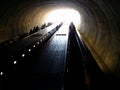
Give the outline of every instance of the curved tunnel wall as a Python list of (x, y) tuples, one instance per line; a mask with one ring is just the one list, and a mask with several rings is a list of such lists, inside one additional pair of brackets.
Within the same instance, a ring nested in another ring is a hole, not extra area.
[(95, 58), (97, 62), (103, 71), (107, 72), (119, 73), (119, 63), (120, 47), (119, 49), (120, 44), (119, 39), (119, 35), (120, 33), (117, 25), (116, 18), (114, 15), (115, 13), (109, 5), (108, 3), (100, 1), (99, 2), (95, 1), (94, 3), (89, 3), (89, 5), (87, 9), (85, 10), (88, 10), (86, 16), (85, 14), (84, 22), (81, 28), (81, 30), (80, 32), (82, 36)]
[[(0, 40), (1, 42), (8, 39), (13, 37), (17, 37), (17, 35), (27, 32), (36, 25), (42, 25), (40, 24), (44, 23), (44, 17), (47, 13), (49, 11), (53, 9), (53, 8), (64, 7), (69, 7), (74, 8), (79, 11), (81, 15), (82, 21), (80, 28), (78, 30), (86, 44), (92, 53), (96, 60), (96, 61), (102, 70), (107, 73), (108, 72), (118, 74), (120, 73), (120, 50), (119, 45), (120, 47), (120, 41), (119, 22), (117, 14), (117, 7), (114, 7), (116, 4), (112, 6), (112, 0), (111, 1), (110, 3), (110, 0), (88, 0), (66, 1), (63, 0), (62, 2), (54, 1), (46, 1), (42, 2), (29, 0), (27, 0), (31, 2), (29, 2), (15, 3), (8, 5), (10, 6), (9, 10), (8, 7), (5, 12), (1, 11), (0, 20), (1, 21), (0, 24)], [(15, 5), (13, 8), (12, 5)], [(5, 7), (4, 5), (3, 8)]]

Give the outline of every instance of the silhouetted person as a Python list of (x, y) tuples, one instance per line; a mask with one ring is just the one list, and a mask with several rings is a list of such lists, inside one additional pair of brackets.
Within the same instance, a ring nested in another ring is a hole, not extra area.
[(69, 30), (72, 32), (76, 31), (75, 30), (75, 26), (72, 21), (69, 27)]
[(33, 32), (31, 28), (29, 34), (32, 34)]

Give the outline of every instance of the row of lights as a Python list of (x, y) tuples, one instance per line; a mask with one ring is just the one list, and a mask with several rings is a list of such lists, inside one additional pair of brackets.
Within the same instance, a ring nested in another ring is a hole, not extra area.
[[(40, 41), (40, 42), (38, 41), (37, 40), (37, 45), (41, 44), (39, 43), (42, 42), (48, 35), (45, 35)], [(17, 60), (16, 59), (13, 63), (15, 66), (17, 64)], [(4, 73), (2, 72), (0, 72), (0, 74), (2, 77)], [(30, 53), (32, 49), (28, 49), (28, 50)], [(22, 54), (22, 57), (25, 57), (25, 54)], [(34, 44), (33, 47), (34, 48), (37, 46)], [(12, 55), (11, 57), (13, 57)]]
[(14, 41), (10, 41), (9, 43), (5, 43), (5, 47), (6, 46), (10, 43), (11, 45), (13, 42)]
[[(5, 43), (4, 46), (8, 46), (10, 42), (11, 45), (13, 42), (14, 41), (9, 41), (9, 43)], [(1, 46), (0, 46), (1, 49), (3, 47)]]
[[(40, 41), (40, 42), (38, 40), (36, 44), (39, 45), (40, 43), (41, 42), (49, 35), (46, 34)], [(13, 63), (14, 65), (18, 63), (17, 62), (16, 59)], [(21, 57), (25, 57), (25, 53), (24, 52), (21, 56)], [(35, 44), (31, 47), (35, 48), (37, 46)], [(28, 51), (29, 52), (31, 52), (33, 50), (29, 48)]]
[[(0, 72), (0, 75), (3, 76), (4, 74), (4, 72)], [(8, 42), (11, 44), (14, 42), (12, 41)], [(7, 44), (9, 43), (5, 43), (5, 46), (9, 45)], [(0, 48), (2, 48), (1, 46)], [(15, 62), (14, 61), (14, 63), (15, 63)]]
[[(37, 45), (41, 44), (39, 43), (42, 42), (48, 35), (47, 33), (40, 41), (40, 42), (38, 41), (37, 40)], [(16, 65), (18, 63), (16, 59), (14, 62), (13, 60), (13, 64)], [(0, 75), (3, 76), (4, 74), (4, 72), (0, 72)], [(29, 48), (28, 51), (29, 52), (31, 52), (33, 50)], [(25, 56), (24, 52), (21, 56), (21, 57), (25, 57)], [(37, 46), (34, 44), (33, 47), (34, 48)], [(11, 40), (10, 43), (13, 43)], [(11, 57), (13, 57), (12, 55)]]

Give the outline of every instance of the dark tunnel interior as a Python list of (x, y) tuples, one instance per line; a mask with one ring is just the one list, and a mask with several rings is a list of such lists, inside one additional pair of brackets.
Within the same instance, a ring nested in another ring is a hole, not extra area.
[(7, 40), (12, 39), (16, 40), (17, 39), (19, 35), (30, 32), (30, 29), (37, 25), (40, 26), (45, 23), (45, 17), (48, 13), (49, 12), (55, 9), (67, 8), (71, 8), (76, 10), (80, 13), (81, 17), (81, 21), (79, 20), (81, 23), (78, 24), (78, 28), (77, 29), (83, 40), (89, 49), (95, 60), (100, 68), (104, 73), (109, 74), (115, 75), (115, 76), (120, 78), (120, 29), (120, 1), (110, 0), (1, 0), (0, 3), (0, 43), (1, 43)]

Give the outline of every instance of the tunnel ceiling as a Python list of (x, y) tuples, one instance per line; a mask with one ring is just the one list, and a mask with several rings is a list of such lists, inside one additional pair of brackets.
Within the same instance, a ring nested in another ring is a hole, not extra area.
[(55, 8), (59, 8), (66, 7), (73, 8), (77, 10), (78, 10), (81, 15), (82, 20), (82, 24), (78, 30), (82, 37), (84, 41), (92, 53), (97, 62), (101, 69), (105, 72), (112, 72), (116, 74), (120, 74), (120, 47), (119, 49), (120, 43), (120, 30), (119, 32), (120, 24), (120, 11), (119, 2), (118, 2), (114, 0), (1, 0), (0, 3), (0, 42), (7, 40), (11, 38), (17, 38), (17, 36), (24, 33), (29, 32), (30, 29), (37, 25), (40, 25), (44, 23), (44, 17), (48, 11), (49, 11)]

